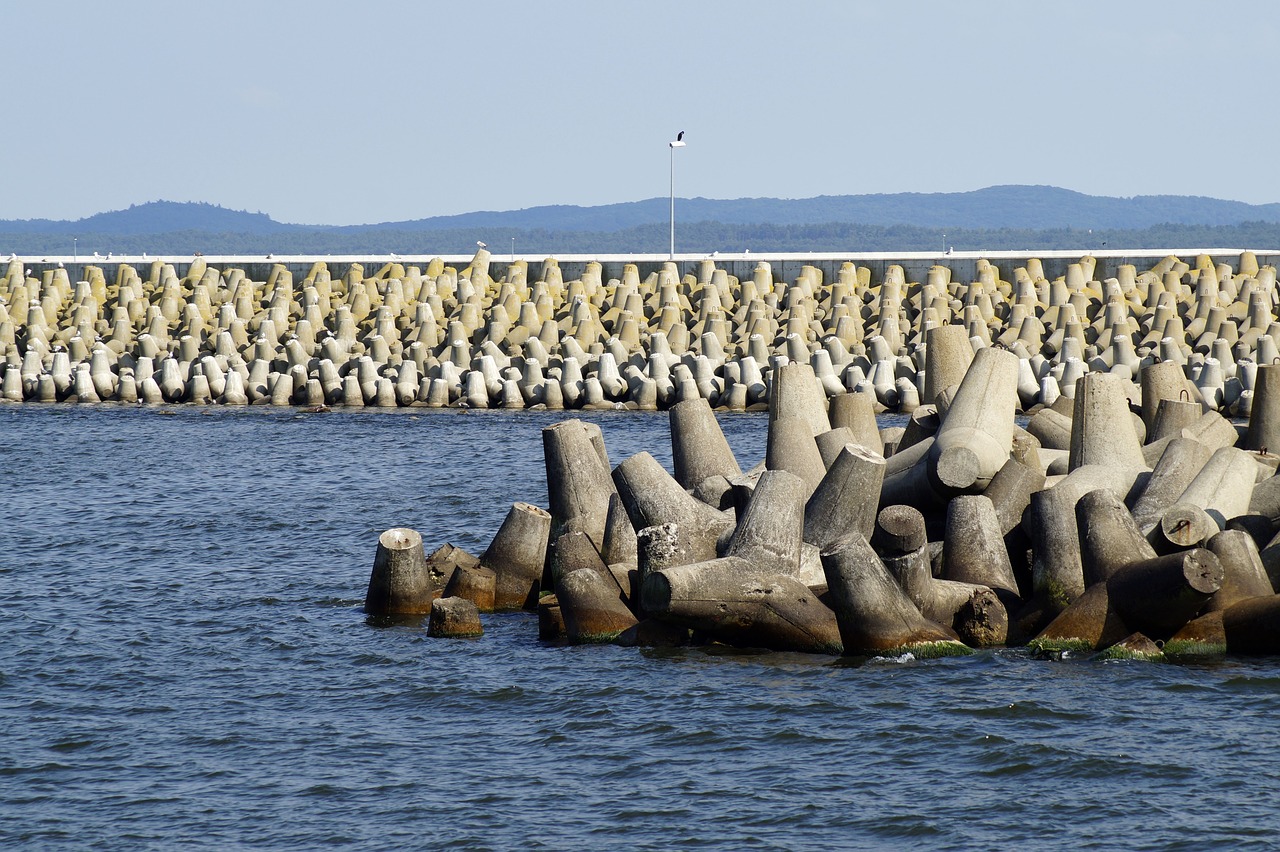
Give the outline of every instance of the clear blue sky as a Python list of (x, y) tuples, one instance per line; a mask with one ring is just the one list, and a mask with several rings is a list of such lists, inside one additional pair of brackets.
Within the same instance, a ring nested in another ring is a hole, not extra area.
[(14, 0), (4, 9), (3, 128), (0, 132), (0, 218), (76, 218), (152, 200), (203, 201), (297, 223), (353, 224), (553, 204), (595, 205), (668, 195), (669, 139), (684, 129), (689, 146), (676, 153), (676, 194), (720, 198), (972, 190), (996, 184), (1048, 184), (1099, 195), (1190, 194), (1260, 203), (1280, 201), (1280, 113), (1275, 96), (1280, 73), (1280, 3), (1129, 0), (1054, 2), (907, 2), (708, 0), (630, 2), (231, 0), (200, 2)]

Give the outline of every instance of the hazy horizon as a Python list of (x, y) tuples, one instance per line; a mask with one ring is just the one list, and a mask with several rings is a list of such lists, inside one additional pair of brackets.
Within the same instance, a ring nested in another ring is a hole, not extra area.
[(0, 219), (74, 220), (155, 200), (204, 202), (296, 224), (364, 224), (556, 205), (595, 206), (668, 196), (672, 150), (666, 144), (682, 129), (688, 146), (674, 151), (676, 196), (715, 199), (966, 192), (999, 185), (1044, 185), (1107, 198), (1182, 194), (1258, 204), (1280, 201), (1280, 181), (1267, 144), (1280, 130), (1280, 115), (1265, 109), (1280, 61), (1270, 48), (1280, 30), (1274, 5), (1257, 0), (1213, 4), (1150, 1), (1035, 4), (1004, 0), (890, 4), (825, 0), (781, 6), (763, 0), (602, 4), (573, 0), (535, 5), (496, 0), (439, 6), (372, 0), (357, 7), (331, 0), (192, 5), (136, 0), (107, 4), (69, 1), (16, 5), (5, 16), (11, 38), (41, 43), (5, 70), (9, 127), (0, 136)]

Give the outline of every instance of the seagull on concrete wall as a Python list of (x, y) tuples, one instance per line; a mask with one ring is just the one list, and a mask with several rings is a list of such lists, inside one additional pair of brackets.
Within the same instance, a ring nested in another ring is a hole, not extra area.
[(482, 241), (477, 240), (476, 245), (482, 249), (487, 248), (487, 244)]

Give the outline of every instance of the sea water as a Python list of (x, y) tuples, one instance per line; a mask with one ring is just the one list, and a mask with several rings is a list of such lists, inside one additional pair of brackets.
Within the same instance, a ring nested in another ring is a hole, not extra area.
[[(416, 527), (430, 550), (446, 541), (480, 554), (515, 500), (547, 505), (539, 430), (567, 414), (439, 411), (305, 413), (298, 409), (28, 405), (0, 407), (0, 848), (172, 849), (176, 848), (723, 849), (1079, 848), (1084, 849), (1277, 848), (1280, 833), (1280, 658), (1234, 659), (1203, 665), (1034, 660), (1020, 650), (985, 651), (966, 658), (855, 660), (710, 647), (656, 650), (543, 644), (530, 614), (484, 615), (484, 638), (432, 640), (421, 626), (377, 627), (360, 610), (379, 533), (392, 526)], [(580, 414), (601, 424), (613, 462), (646, 449), (671, 469), (665, 414)], [(721, 424), (745, 468), (764, 456), (765, 417), (722, 415)]]

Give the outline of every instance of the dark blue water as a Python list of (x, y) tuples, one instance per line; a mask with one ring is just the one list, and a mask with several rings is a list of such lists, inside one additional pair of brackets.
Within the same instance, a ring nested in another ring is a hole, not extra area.
[[(369, 412), (309, 415), (286, 409), (144, 409), (27, 405), (0, 408), (0, 604), (0, 848), (221, 848), (679, 849), (1048, 848), (1137, 849), (1275, 848), (1280, 837), (1280, 659), (1234, 660), (1206, 666), (1034, 661), (1013, 650), (958, 659), (850, 664), (828, 657), (699, 649), (657, 651), (541, 645), (531, 615), (487, 615), (482, 640), (431, 640), (421, 628), (369, 626), (360, 608), (379, 532), (394, 525), (415, 526), (431, 547), (447, 541), (481, 552), (514, 500), (546, 503), (539, 429), (560, 417), (537, 413)], [(664, 415), (598, 414), (615, 462), (644, 448), (670, 464)], [(745, 467), (763, 455), (765, 420), (743, 414), (721, 420)]]

